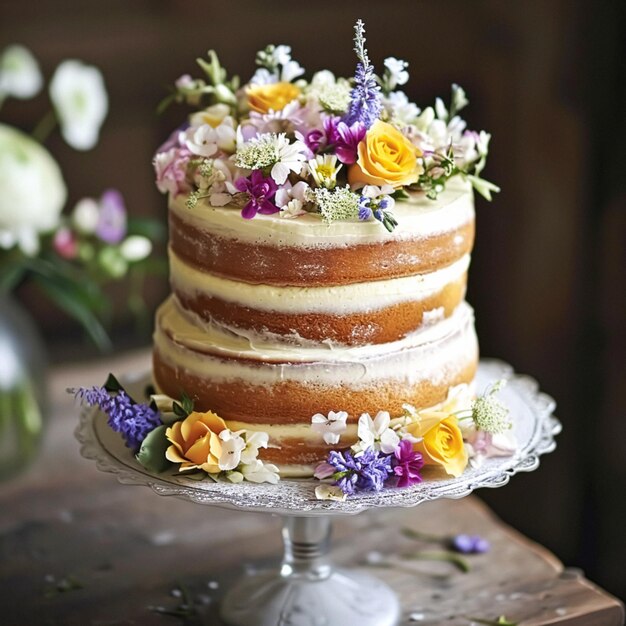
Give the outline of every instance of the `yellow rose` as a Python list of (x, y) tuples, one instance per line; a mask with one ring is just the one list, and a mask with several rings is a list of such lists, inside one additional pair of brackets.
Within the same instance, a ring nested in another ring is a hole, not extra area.
[(379, 186), (386, 184), (399, 187), (416, 182), (422, 170), (417, 161), (417, 157), (421, 156), (421, 151), (415, 146), (391, 124), (378, 120), (370, 128), (363, 139), (358, 145), (358, 158), (356, 163), (349, 168), (348, 177), (350, 184), (359, 183), (371, 184)]
[(289, 103), (295, 99), (301, 94), (301, 90), (292, 83), (283, 82), (252, 86), (247, 89), (248, 104), (253, 111), (264, 114), (269, 112), (269, 110), (280, 111)]
[(201, 469), (209, 473), (216, 473), (220, 471), (218, 462), (222, 449), (222, 444), (218, 434), (227, 428), (226, 422), (214, 413), (209, 411), (205, 413), (195, 412), (190, 413), (184, 420), (176, 422), (166, 430), (166, 437), (173, 444), (166, 450), (166, 457), (169, 461), (182, 464), (179, 471)]
[(414, 450), (420, 452), (426, 465), (439, 465), (450, 475), (456, 477), (462, 474), (468, 463), (468, 458), (463, 439), (456, 417), (445, 412), (439, 411), (420, 412), (420, 420), (407, 426), (407, 431), (416, 438), (424, 438), (418, 443), (414, 444)]

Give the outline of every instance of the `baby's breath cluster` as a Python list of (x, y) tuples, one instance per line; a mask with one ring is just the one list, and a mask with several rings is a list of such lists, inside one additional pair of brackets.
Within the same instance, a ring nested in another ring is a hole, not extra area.
[(277, 159), (276, 142), (276, 137), (274, 133), (261, 134), (260, 136), (245, 143), (237, 152), (235, 158), (235, 162), (238, 167), (251, 170), (262, 169), (269, 167), (276, 163)]
[(509, 430), (512, 426), (509, 416), (509, 410), (496, 395), (499, 390), (506, 384), (505, 380), (499, 380), (483, 395), (472, 402), (472, 418), (477, 428), (491, 434), (499, 434)]
[(312, 199), (318, 206), (324, 220), (329, 224), (335, 221), (355, 219), (358, 218), (359, 210), (359, 200), (360, 196), (350, 190), (349, 186), (339, 187), (332, 190), (324, 188), (317, 188), (312, 191)]

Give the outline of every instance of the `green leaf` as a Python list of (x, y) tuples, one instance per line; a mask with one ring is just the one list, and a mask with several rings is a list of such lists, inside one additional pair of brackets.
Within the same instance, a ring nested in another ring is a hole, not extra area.
[(81, 324), (98, 348), (102, 351), (110, 351), (112, 344), (106, 331), (88, 304), (80, 296), (67, 281), (51, 278), (47, 279), (37, 276), (33, 279), (38, 283), (43, 292), (63, 310)]
[(159, 473), (164, 471), (172, 465), (165, 456), (166, 451), (170, 444), (165, 434), (168, 426), (162, 425), (151, 431), (143, 441), (139, 451), (136, 455), (136, 458), (141, 465), (150, 472), (155, 472)]
[(111, 392), (116, 392), (124, 390), (122, 385), (112, 373), (109, 373), (106, 381), (103, 386), (106, 391)]
[(140, 217), (133, 217), (128, 219), (127, 229), (129, 235), (138, 235), (143, 236), (153, 241), (160, 241), (164, 240), (166, 233), (165, 225), (161, 222), (150, 218)]
[(20, 282), (26, 272), (26, 268), (24, 264), (18, 261), (14, 262), (9, 262), (0, 272), (0, 293), (7, 293), (13, 290)]
[(161, 115), (176, 99), (176, 93), (171, 93), (161, 100), (157, 106), (157, 110), (156, 108), (157, 115)]
[(181, 405), (187, 416), (194, 411), (194, 402), (190, 396), (189, 397), (184, 391), (181, 396)]
[(181, 404), (175, 401), (173, 403), (173, 411), (176, 415), (177, 416), (181, 418), (186, 418), (188, 414), (185, 410), (181, 405)]
[(400, 188), (396, 190), (391, 194), (391, 197), (397, 200), (404, 200), (409, 198), (410, 197), (408, 193), (402, 188)]

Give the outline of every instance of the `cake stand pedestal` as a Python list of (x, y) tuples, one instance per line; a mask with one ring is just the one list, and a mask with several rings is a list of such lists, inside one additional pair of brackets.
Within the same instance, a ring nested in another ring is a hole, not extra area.
[[(460, 498), (480, 487), (501, 487), (518, 471), (531, 471), (539, 467), (539, 456), (555, 449), (555, 437), (560, 431), (560, 422), (553, 416), (554, 400), (539, 391), (537, 383), (531, 378), (515, 374), (510, 366), (498, 361), (481, 361), (476, 382), (479, 391), (495, 380), (506, 377), (508, 384), (500, 393), (510, 412), (518, 448), (514, 455), (487, 459), (479, 468), (468, 468), (460, 478), (446, 478), (436, 474), (426, 476), (423, 482), (405, 489), (386, 489), (378, 493), (361, 493), (343, 502), (316, 500), (314, 491), (317, 480), (282, 480), (276, 485), (236, 484), (195, 480), (175, 472), (152, 474), (140, 466), (119, 435), (106, 426), (106, 417), (96, 408), (84, 408), (76, 432), (83, 457), (95, 460), (99, 470), (115, 474), (121, 483), (148, 486), (161, 495), (175, 496), (198, 503), (235, 509), (270, 513), (283, 516), (284, 553), (279, 570), (245, 576), (229, 590), (222, 604), (222, 615), (227, 624), (239, 626), (394, 626), (400, 618), (399, 602), (393, 591), (378, 579), (356, 570), (334, 569), (329, 559), (332, 516), (354, 514), (376, 507), (408, 507), (441, 497)], [(132, 396), (139, 398), (149, 380), (149, 374), (132, 379), (128, 377), (123, 381)]]

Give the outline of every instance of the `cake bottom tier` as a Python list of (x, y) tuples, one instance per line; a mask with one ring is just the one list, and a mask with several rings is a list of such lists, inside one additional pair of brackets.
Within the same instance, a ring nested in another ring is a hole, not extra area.
[[(221, 416), (232, 430), (244, 429), (268, 432), (271, 446), (261, 452), (260, 458), (281, 465), (284, 475), (306, 475), (313, 465), (327, 456), (329, 449), (346, 448), (356, 440), (356, 424), (361, 414), (388, 411), (392, 417), (402, 415), (405, 402), (419, 410), (437, 406), (446, 400), (450, 389), (473, 381), (478, 361), (478, 348), (471, 307), (464, 303), (450, 316), (400, 341), (356, 348), (251, 345), (247, 339), (206, 327), (201, 328), (182, 314), (174, 299), (169, 299), (160, 309), (157, 315), (153, 361), (154, 382), (159, 391), (175, 398), (185, 393), (193, 399), (196, 411), (211, 410)], [(331, 411), (347, 411), (348, 427), (339, 444), (332, 446), (325, 444), (320, 434), (311, 429), (311, 417), (317, 413), (327, 414)]]

